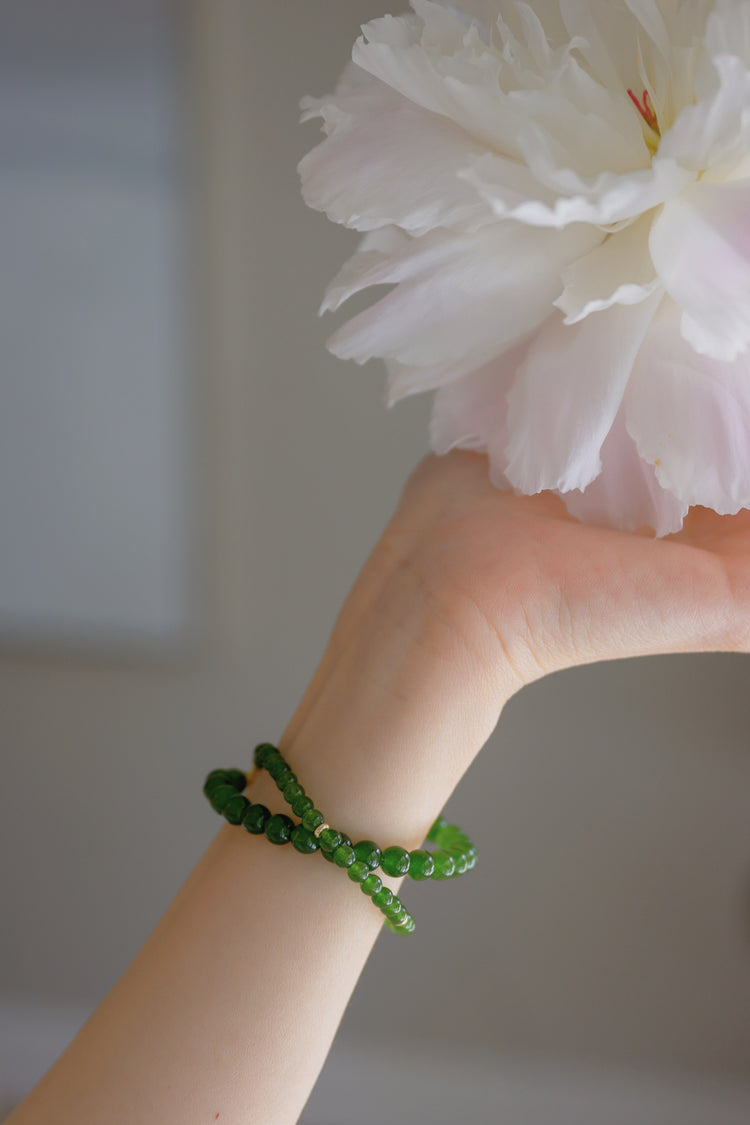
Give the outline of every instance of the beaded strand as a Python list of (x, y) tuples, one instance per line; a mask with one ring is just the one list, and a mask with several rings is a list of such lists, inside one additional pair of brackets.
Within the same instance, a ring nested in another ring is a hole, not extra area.
[[(461, 830), (438, 816), (427, 836), (427, 841), (438, 845), (434, 850), (416, 849), (409, 851), (396, 845), (381, 849), (373, 840), (362, 840), (353, 845), (349, 836), (331, 827), (304, 789), (278, 749), (267, 742), (255, 748), (253, 769), (248, 775), (238, 769), (215, 769), (206, 778), (203, 790), (212, 807), (232, 825), (241, 825), (252, 835), (263, 835), (274, 845), (290, 844), (301, 854), (309, 855), (319, 851), (327, 861), (347, 871), (348, 876), (383, 914), (386, 927), (393, 933), (408, 934), (415, 929), (414, 919), (397, 895), (390, 891), (375, 872), (379, 868), (390, 877), (408, 876), (416, 881), (431, 879), (438, 881), (459, 877), (476, 866), (476, 848)], [(259, 769), (266, 769), (294, 815), (300, 818), (298, 824), (285, 814), (272, 814), (266, 806), (251, 802), (243, 793)]]

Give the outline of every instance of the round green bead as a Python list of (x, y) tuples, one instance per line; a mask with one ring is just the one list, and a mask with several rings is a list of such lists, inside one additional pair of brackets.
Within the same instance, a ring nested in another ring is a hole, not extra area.
[(275, 755), (268, 755), (266, 759), (266, 770), (275, 781), (286, 772), (292, 773), (280, 754), (277, 751)]
[(331, 828), (325, 828), (318, 836), (319, 843), (322, 850), (333, 852), (342, 844), (343, 840), (342, 834)]
[(395, 896), (391, 904), (383, 909), (383, 913), (392, 921), (397, 921), (407, 912), (402, 902), (397, 898)]
[(462, 853), (454, 855), (455, 863), (455, 868), (454, 877), (462, 875), (468, 870), (469, 860), (465, 853)]
[(267, 839), (272, 843), (279, 845), (287, 844), (290, 841), (292, 832), (295, 826), (293, 820), (284, 814), (274, 814), (267, 822), (265, 826), (265, 834)]
[(381, 858), (381, 850), (375, 842), (370, 840), (361, 840), (354, 847), (357, 861), (365, 863), (371, 871), (376, 870), (380, 864)]
[(273, 778), (280, 792), (283, 792), (287, 785), (296, 782), (296, 777), (288, 767), (284, 767), (284, 769), (277, 772)]
[(360, 885), (362, 892), (370, 897), (376, 896), (383, 888), (382, 880), (376, 875), (371, 873), (364, 880)]
[(269, 772), (275, 763), (282, 763), (283, 759), (277, 748), (267, 745), (265, 750), (262, 754), (262, 759), (259, 764)]
[(271, 816), (270, 810), (265, 806), (261, 804), (251, 804), (246, 812), (242, 822), (244, 828), (250, 833), (256, 835), (260, 835), (264, 833), (265, 827)]
[(390, 905), (393, 901), (394, 897), (393, 892), (388, 888), (384, 887), (373, 895), (373, 904), (382, 909)]
[[(334, 859), (336, 848), (334, 851), (326, 850), (321, 847), (320, 851), (325, 860), (334, 865)], [(342, 836), (339, 847), (351, 847), (351, 839), (347, 836)]]
[(385, 873), (390, 876), (395, 877), (406, 875), (408, 873), (410, 865), (410, 856), (408, 851), (401, 847), (397, 846), (392, 846), (383, 851), (380, 861), (380, 865)]
[(230, 769), (226, 771), (227, 780), (228, 784), (232, 785), (240, 792), (246, 788), (247, 784), (247, 778), (244, 772), (238, 769)]
[(204, 795), (211, 801), (215, 792), (219, 789), (226, 787), (227, 783), (224, 779), (218, 778), (209, 779), (204, 783), (203, 790)]
[(337, 867), (348, 868), (356, 861), (355, 850), (350, 846), (341, 843), (333, 852), (333, 861)]
[(255, 747), (253, 759), (255, 764), (259, 768), (265, 768), (267, 759), (270, 754), (276, 754), (277, 752), (275, 747), (268, 743), (262, 743)]
[(310, 831), (315, 831), (320, 825), (324, 823), (325, 819), (322, 813), (317, 808), (312, 808), (303, 814), (302, 819), (303, 826)]
[(455, 870), (455, 860), (453, 856), (446, 852), (438, 851), (433, 856), (435, 867), (432, 878), (440, 881), (453, 877)]
[(222, 813), (228, 801), (237, 795), (236, 788), (227, 784), (225, 784), (214, 789), (210, 801), (213, 808), (217, 813)]
[(215, 769), (208, 774), (205, 780), (203, 788), (204, 793), (208, 795), (209, 790), (228, 783), (227, 778), (227, 771), (224, 769)]
[(301, 797), (305, 795), (304, 789), (298, 782), (294, 781), (295, 782), (290, 782), (284, 787), (283, 796), (286, 802), (291, 806), (296, 798)]
[(292, 810), (295, 816), (302, 818), (307, 811), (313, 808), (313, 803), (311, 799), (305, 795), (301, 795), (295, 799), (292, 804)]
[(356, 860), (348, 869), (348, 875), (350, 879), (355, 882), (361, 883), (367, 878), (370, 873), (369, 869), (366, 864)]
[(291, 834), (291, 842), (294, 848), (302, 854), (311, 854), (317, 851), (319, 847), (318, 842), (313, 833), (310, 832), (300, 824), (295, 827)]
[(409, 877), (417, 881), (425, 880), (431, 877), (435, 869), (435, 864), (433, 856), (429, 851), (421, 849), (415, 849), (410, 854)]
[(223, 814), (228, 823), (232, 825), (238, 825), (242, 822), (244, 817), (250, 806), (250, 801), (242, 794), (236, 793), (226, 804), (223, 810)]

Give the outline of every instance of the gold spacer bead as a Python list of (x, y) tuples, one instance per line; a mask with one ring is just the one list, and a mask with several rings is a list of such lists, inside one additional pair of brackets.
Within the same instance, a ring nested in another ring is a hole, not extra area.
[(330, 828), (330, 824), (323, 822), (313, 831), (313, 835), (318, 839), (323, 830)]

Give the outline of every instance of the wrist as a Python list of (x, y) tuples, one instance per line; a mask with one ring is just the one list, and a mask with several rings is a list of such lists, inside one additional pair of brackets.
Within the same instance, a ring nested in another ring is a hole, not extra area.
[(501, 668), (485, 662), (457, 638), (428, 604), (417, 581), (407, 573), (396, 571), (369, 600), (357, 591), (367, 608), (354, 623), (350, 601), (339, 618), (349, 626), (344, 631), (337, 627), (306, 695), (278, 744), (306, 789), (332, 824), (353, 836), (418, 847), (460, 779), (493, 730), (501, 710), (512, 692), (503, 681)]

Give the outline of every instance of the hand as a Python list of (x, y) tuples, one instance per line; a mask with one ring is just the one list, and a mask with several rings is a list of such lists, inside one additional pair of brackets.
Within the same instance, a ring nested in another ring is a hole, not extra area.
[(466, 647), (483, 659), (491, 659), (493, 643), (520, 687), (552, 671), (589, 662), (648, 654), (695, 651), (747, 651), (750, 647), (750, 511), (723, 517), (703, 508), (692, 508), (680, 533), (656, 541), (648, 528), (636, 534), (578, 524), (552, 492), (524, 498), (496, 490), (488, 478), (486, 457), (458, 450), (442, 458), (427, 456), (408, 481), (397, 511), (384, 537), (386, 547), (416, 576), (434, 610)]

